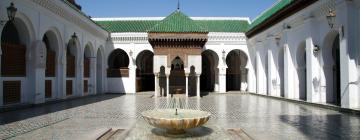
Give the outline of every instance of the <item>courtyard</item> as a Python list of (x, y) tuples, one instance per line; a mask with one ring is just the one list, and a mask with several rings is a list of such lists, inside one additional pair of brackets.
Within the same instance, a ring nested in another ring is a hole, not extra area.
[(142, 121), (141, 112), (152, 109), (159, 108), (183, 108), (198, 109), (211, 112), (212, 115), (207, 125), (219, 127), (221, 129), (241, 129), (253, 139), (360, 139), (360, 118), (354, 115), (341, 113), (336, 111), (269, 98), (247, 94), (238, 93), (218, 94), (212, 94), (199, 98), (194, 97), (188, 98), (172, 98), (160, 97), (154, 98), (152, 93), (142, 93), (135, 95), (121, 95), (111, 94), (99, 95), (53, 103), (15, 111), (1, 113), (0, 118), (0, 139), (62, 139), (66, 140), (71, 139), (95, 139), (100, 135), (110, 128), (120, 128), (126, 130), (133, 129), (134, 125)]

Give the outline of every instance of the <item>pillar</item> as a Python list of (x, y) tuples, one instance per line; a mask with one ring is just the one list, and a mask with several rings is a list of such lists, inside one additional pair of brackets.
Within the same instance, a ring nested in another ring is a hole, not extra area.
[(200, 75), (196, 75), (196, 79), (197, 85), (196, 83), (197, 88), (196, 86), (197, 97), (200, 97)]
[(91, 94), (96, 94), (96, 89), (97, 91), (96, 86), (97, 88), (96, 84), (97, 86), (96, 74), (97, 68), (96, 70), (97, 66), (96, 68), (97, 64), (96, 65), (97, 61), (97, 58), (95, 57), (90, 57), (90, 73), (89, 84), (89, 88), (88, 86), (89, 90), (88, 92), (91, 96)]
[(155, 90), (154, 97), (156, 97), (160, 96), (160, 91), (159, 88), (160, 90), (159, 82), (160, 84), (159, 79), (159, 73), (155, 73), (154, 76), (155, 74)]
[(220, 67), (219, 68), (218, 78), (219, 77), (218, 79), (219, 83), (219, 93), (226, 93), (226, 71), (227, 67), (225, 66), (222, 66)]
[(346, 1), (342, 0), (342, 1), (338, 0), (336, 3), (336, 22), (338, 26), (340, 33), (340, 70), (341, 76), (340, 74), (341, 88), (341, 107), (348, 108), (360, 108), (359, 81), (359, 73), (360, 73), (358, 65), (359, 65), (359, 56), (360, 56), (358, 36), (359, 36), (359, 22), (358, 9), (354, 1)]
[(59, 66), (58, 68), (59, 72), (59, 76), (58, 81), (59, 79), (58, 91), (59, 89), (58, 93), (57, 98), (61, 99), (65, 99), (66, 97), (66, 62), (67, 64), (66, 59), (66, 49), (68, 48), (64, 47), (63, 47), (62, 51), (58, 53), (60, 53), (60, 61), (58, 66)]
[(166, 75), (166, 94), (167, 98), (170, 98), (169, 91), (169, 75)]
[(132, 83), (134, 84), (130, 84), (134, 86), (128, 89), (130, 90), (126, 92), (134, 94), (136, 93), (136, 67), (137, 69), (136, 65), (131, 65), (129, 68), (129, 78), (131, 83)]
[(189, 88), (188, 80), (189, 74), (185, 74), (186, 78), (186, 85), (185, 83), (186, 90), (185, 88), (186, 92), (184, 93), (186, 93), (186, 97), (190, 96), (189, 95), (189, 90), (188, 86)]
[[(26, 78), (28, 79), (28, 83), (27, 88), (24, 89), (28, 90), (24, 93), (34, 93), (27, 95), (21, 94), (22, 97), (21, 102), (23, 102), (23, 98), (26, 97), (30, 102), (35, 104), (44, 103), (45, 101), (45, 78), (46, 58), (46, 47), (42, 40), (39, 40), (34, 42), (32, 47), (31, 48), (30, 52), (32, 57), (28, 57), (26, 61), (30, 64), (29, 69), (30, 67), (30, 73)], [(22, 88), (23, 90), (23, 85)]]
[(76, 55), (76, 60), (77, 62), (75, 68), (76, 66), (76, 70), (75, 77), (76, 77), (75, 82), (75, 87), (72, 88), (75, 88), (75, 92), (76, 91), (74, 95), (79, 96), (83, 96), (84, 94), (84, 87), (83, 83), (84, 85), (83, 79), (84, 81), (84, 76), (83, 72), (84, 72), (83, 53), (80, 53), (83, 55), (77, 56)]

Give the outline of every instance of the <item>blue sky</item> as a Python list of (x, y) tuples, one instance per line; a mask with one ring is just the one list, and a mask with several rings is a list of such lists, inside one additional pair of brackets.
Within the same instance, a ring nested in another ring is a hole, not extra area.
[[(76, 0), (82, 7), (84, 12), (89, 15), (93, 17), (147, 17), (162, 16), (166, 16), (176, 10), (177, 4), (177, 0)], [(249, 17), (252, 19), (259, 15), (263, 11), (272, 5), (278, 0), (181, 0), (181, 11), (190, 16), (203, 16), (207, 17), (212, 16), (244, 17)]]

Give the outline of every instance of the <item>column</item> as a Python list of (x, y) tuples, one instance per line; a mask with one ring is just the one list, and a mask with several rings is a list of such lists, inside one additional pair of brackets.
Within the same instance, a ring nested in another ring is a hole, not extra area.
[(167, 98), (170, 98), (169, 91), (169, 75), (166, 75), (166, 92)]
[(359, 28), (359, 22), (358, 9), (356, 5), (356, 2), (352, 1), (337, 1), (336, 6), (336, 23), (338, 24), (340, 33), (340, 67), (341, 67), (340, 71), (341, 75), (340, 74), (341, 90), (341, 107), (348, 108), (360, 108), (359, 79), (359, 73), (360, 73), (358, 65), (359, 65), (359, 43), (358, 39), (359, 33), (357, 29)]
[(66, 99), (66, 62), (67, 64), (66, 57), (67, 59), (66, 53), (66, 49), (68, 48), (64, 47), (62, 50), (62, 51), (59, 52), (61, 57), (60, 56), (60, 61), (58, 66), (59, 74), (59, 79), (58, 77), (59, 82), (58, 91), (59, 89), (58, 93), (57, 98), (62, 99)]
[(88, 86), (89, 90), (88, 92), (91, 96), (91, 94), (96, 94), (97, 90), (96, 92), (97, 79), (96, 81), (97, 76), (96, 78), (96, 74), (97, 68), (96, 70), (97, 62), (97, 58), (95, 57), (90, 57), (90, 73), (89, 84), (89, 88)]
[[(35, 41), (30, 51), (33, 57), (32, 57), (26, 61), (31, 64), (30, 69), (30, 73), (31, 73), (27, 78), (30, 80), (29, 84), (30, 88), (24, 88), (30, 90), (29, 93), (35, 93), (32, 95), (26, 97), (30, 98), (26, 100), (28, 100), (32, 103), (37, 104), (46, 102), (45, 101), (45, 77), (46, 59), (45, 54), (46, 56), (46, 47), (42, 40), (37, 40), (39, 41)], [(22, 99), (21, 102), (23, 101)]]
[[(75, 76), (76, 77), (75, 82), (75, 87), (72, 88), (75, 88), (76, 92), (74, 95), (79, 96), (83, 96), (84, 87), (83, 83), (84, 85), (83, 79), (84, 81), (84, 74), (83, 76), (84, 66), (83, 62), (84, 56), (83, 55), (77, 56), (76, 57), (77, 65), (74, 67), (76, 67), (76, 71)], [(83, 54), (82, 52), (81, 54)]]
[(159, 73), (155, 73), (154, 76), (155, 74), (155, 90), (154, 97), (158, 97), (160, 92), (159, 91)]
[(185, 84), (186, 90), (186, 97), (190, 96), (189, 95), (188, 92), (189, 88), (188, 90), (189, 85), (188, 84), (188, 80), (189, 74), (185, 74), (186, 78), (186, 86)]
[[(131, 83), (132, 87), (130, 87), (128, 92), (131, 93), (135, 94), (136, 92), (136, 67), (137, 69), (136, 65), (133, 65), (129, 67), (129, 78), (132, 84)], [(126, 91), (126, 88), (125, 89)]]
[(197, 86), (196, 88), (197, 92), (196, 90), (197, 94), (197, 97), (200, 97), (200, 75), (196, 75), (196, 82), (197, 82), (196, 86)]
[(219, 93), (226, 93), (226, 71), (227, 67), (226, 66), (223, 66), (219, 67), (219, 74), (218, 72), (219, 76), (218, 74), (219, 78), (218, 77), (219, 84)]

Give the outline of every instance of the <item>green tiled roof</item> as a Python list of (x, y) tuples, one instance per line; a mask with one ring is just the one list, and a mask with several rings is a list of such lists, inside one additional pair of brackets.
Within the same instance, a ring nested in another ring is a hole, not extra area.
[[(125, 20), (103, 21), (96, 21), (97, 23), (110, 32), (246, 32), (249, 25), (248, 21), (244, 20), (231, 19), (213, 20), (209, 19), (205, 20), (193, 20), (182, 13), (178, 13), (174, 12), (174, 13), (163, 20)], [(183, 24), (188, 22), (192, 25)], [(180, 19), (170, 19), (175, 17)]]
[(145, 32), (149, 30), (149, 29), (153, 27), (161, 21), (153, 20), (129, 20), (127, 21), (96, 21), (100, 26), (104, 27), (107, 31), (112, 32)]
[(148, 32), (170, 32), (172, 33), (177, 32), (207, 32), (207, 30), (206, 30), (200, 26), (190, 18), (179, 10), (174, 11), (171, 15), (167, 17), (149, 30)]
[(199, 25), (206, 29), (210, 32), (245, 32), (249, 25), (248, 21), (242, 20), (195, 20)]
[(280, 0), (279, 2), (275, 4), (269, 9), (263, 12), (261, 15), (254, 19), (252, 23), (248, 29), (248, 31), (254, 28), (271, 17), (272, 16), (281, 10), (285, 8), (293, 2), (296, 0)]

